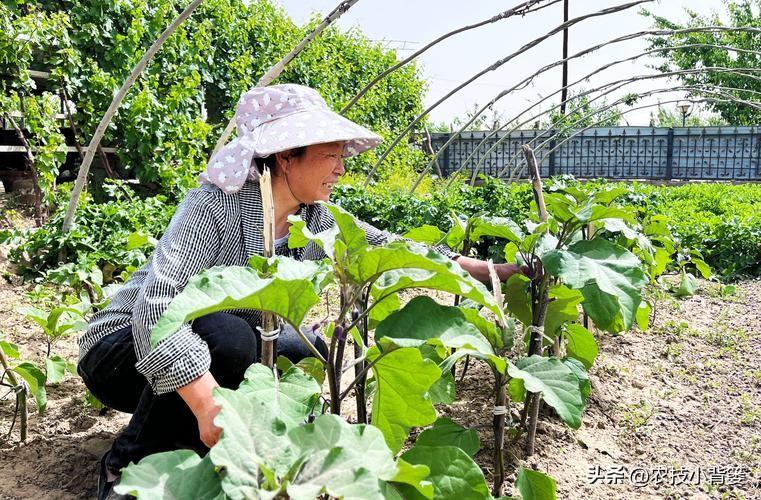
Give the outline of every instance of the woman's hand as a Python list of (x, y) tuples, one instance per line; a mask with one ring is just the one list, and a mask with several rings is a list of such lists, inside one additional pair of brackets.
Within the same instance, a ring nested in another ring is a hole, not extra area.
[(521, 274), (528, 275), (530, 269), (526, 266), (519, 266), (516, 264), (508, 264), (495, 264), (495, 269), (499, 278), (502, 282), (506, 281), (513, 275), (518, 273)]
[(214, 419), (221, 409), (215, 402), (212, 395), (213, 389), (219, 385), (209, 371), (205, 374), (177, 390), (178, 393), (186, 403), (196, 417), (198, 423), (200, 438), (204, 445), (210, 448), (216, 444), (222, 434), (222, 429), (214, 425)]

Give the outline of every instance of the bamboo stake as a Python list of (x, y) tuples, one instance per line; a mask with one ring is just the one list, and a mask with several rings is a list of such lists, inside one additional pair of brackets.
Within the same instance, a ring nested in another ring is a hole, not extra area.
[(23, 381), (19, 382), (14, 373), (11, 369), (3, 351), (0, 348), (0, 365), (7, 376), (15, 392), (20, 416), (20, 441), (25, 442), (27, 438), (28, 426), (27, 393), (27, 389), (26, 385)]
[[(259, 183), (261, 192), (263, 215), (264, 257), (269, 258), (275, 255), (274, 245), (275, 235), (275, 216), (274, 203), (272, 193), (271, 176), (269, 168), (265, 167), (262, 173), (259, 177)], [(266, 366), (273, 368), (275, 364), (276, 340), (265, 339), (264, 335), (262, 335), (261, 362)], [(262, 323), (263, 332), (270, 332), (275, 330), (277, 322), (274, 314), (270, 312), (262, 312)]]
[(367, 186), (382, 162), (386, 159), (393, 149), (414, 127), (419, 122), (435, 108), (457, 92), (488, 72), (494, 71), (516, 57), (528, 51), (554, 35), (586, 19), (603, 16), (622, 11), (654, 0), (636, 0), (632, 2), (600, 10), (586, 15), (580, 16), (560, 25), (541, 36), (531, 41), (516, 51), (499, 60), (472, 76), (449, 92), (414, 118), (410, 124), (393, 140), (371, 169), (366, 177), (364, 185)]
[[(495, 402), (493, 413), (494, 451), (494, 477), (492, 494), (496, 497), (502, 496), (502, 488), (505, 478), (504, 449), (504, 441), (506, 418), (510, 411), (506, 387), (507, 381), (505, 376), (494, 370), (495, 382)], [(494, 266), (493, 261), (489, 258), (487, 265), (492, 286), (492, 291), (497, 305), (502, 311), (504, 308), (504, 299), (501, 289), (501, 282)], [(497, 323), (502, 329), (506, 326), (497, 318)]]
[(90, 142), (84, 159), (80, 167), (71, 195), (68, 207), (63, 221), (62, 230), (64, 234), (68, 233), (72, 225), (80, 195), (86, 183), (89, 170), (98, 146), (110, 122), (127, 93), (152, 58), (171, 35), (190, 15), (204, 0), (193, 0), (177, 18), (170, 24), (142, 57), (112, 100), (111, 104), (100, 122)]
[[(540, 285), (533, 295), (532, 299), (533, 318), (531, 330), (531, 338), (529, 348), (529, 355), (542, 355), (543, 331), (547, 307), (549, 300), (549, 275), (540, 269)], [(544, 200), (540, 173), (533, 150), (525, 144), (522, 148), (531, 173), (534, 196), (538, 209), (540, 221), (545, 223), (549, 217)], [(529, 411), (528, 432), (526, 446), (526, 455), (531, 456), (534, 452), (535, 437), (539, 411), (541, 406), (541, 393), (533, 393), (527, 400)]]
[[(312, 40), (318, 36), (331, 24), (354, 5), (359, 0), (344, 0), (337, 6), (325, 17), (320, 25), (319, 25), (305, 37), (284, 57), (269, 69), (257, 82), (256, 87), (260, 87), (267, 86), (281, 74), (286, 65), (292, 61)], [(212, 157), (222, 148), (229, 138), (235, 126), (234, 115), (226, 126), (222, 134), (217, 142), (211, 155)]]

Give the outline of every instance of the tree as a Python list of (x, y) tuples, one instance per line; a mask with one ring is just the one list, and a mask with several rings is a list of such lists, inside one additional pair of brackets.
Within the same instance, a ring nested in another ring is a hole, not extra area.
[(589, 95), (581, 95), (583, 91), (577, 93), (572, 93), (568, 101), (565, 116), (559, 110), (555, 110), (549, 113), (549, 121), (551, 125), (544, 125), (540, 128), (553, 128), (557, 130), (566, 129), (579, 129), (589, 127), (613, 127), (619, 125), (621, 118), (621, 114), (616, 106), (611, 107), (604, 99), (590, 103)]
[[(740, 52), (717, 48), (692, 47), (663, 52), (664, 62), (655, 67), (660, 71), (667, 72), (705, 67), (724, 67), (740, 69), (761, 67), (761, 56), (750, 52)], [(761, 0), (729, 0), (726, 5), (728, 23), (724, 22), (718, 14), (710, 16), (702, 16), (690, 10), (685, 11), (689, 18), (686, 23), (681, 24), (656, 15), (646, 9), (643, 14), (652, 18), (656, 27), (662, 29), (681, 29), (708, 26), (761, 27)], [(651, 48), (671, 47), (689, 44), (708, 44), (719, 45), (754, 51), (761, 51), (761, 37), (756, 33), (737, 31), (724, 31), (722, 32), (693, 32), (664, 37), (654, 37), (650, 39)], [(761, 91), (761, 80), (736, 74), (711, 72), (702, 72), (694, 74), (680, 76), (680, 81), (686, 85), (699, 85), (707, 88), (724, 87), (742, 89), (730, 92), (735, 98), (748, 101), (758, 101), (757, 94), (752, 93)], [(728, 123), (735, 125), (758, 125), (761, 121), (761, 112), (742, 103), (732, 102), (715, 102), (707, 105), (716, 112)]]
[[(651, 112), (651, 124), (655, 127), (682, 127), (682, 117), (681, 112), (678, 112), (673, 104), (669, 108), (659, 105), (656, 112)], [(692, 127), (727, 126), (727, 124), (721, 117), (715, 114), (707, 114), (701, 109), (696, 109), (687, 116), (685, 122), (685, 126)]]

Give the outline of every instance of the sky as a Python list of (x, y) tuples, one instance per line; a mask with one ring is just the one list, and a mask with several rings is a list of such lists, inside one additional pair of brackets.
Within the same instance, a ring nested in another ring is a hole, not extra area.
[[(447, 31), (489, 18), (517, 4), (519, 0), (500, 1), (492, 0), (360, 0), (336, 22), (343, 29), (360, 28), (369, 38), (399, 50), (400, 56), (405, 57)], [(564, 22), (562, 2), (529, 15), (511, 18), (457, 35), (437, 45), (419, 57), (419, 66), (429, 86), (424, 105), (431, 105), (473, 75)], [(494, 71), (487, 73), (430, 112), (433, 122), (450, 122), (456, 117), (464, 116), (475, 104), (484, 105), (502, 90), (509, 88), (544, 66), (562, 58), (562, 36), (558, 35), (521, 54)], [(651, 20), (639, 14), (639, 6), (610, 15), (582, 21), (569, 29), (569, 54), (629, 33), (651, 29)], [(499, 100), (493, 108), (505, 119), (514, 117), (561, 87), (561, 71), (559, 66), (538, 77), (525, 89), (513, 92)], [(647, 41), (640, 39), (617, 44), (569, 62), (569, 82), (574, 82), (606, 63), (646, 51)], [(724, 12), (723, 0), (660, 0), (644, 5), (657, 14), (679, 22), (686, 19), (685, 7), (705, 15)], [(656, 62), (654, 58), (644, 57), (636, 61), (617, 65), (575, 88), (588, 89), (629, 76), (653, 74), (654, 70), (646, 67)], [(324, 16), (338, 4), (338, 0), (277, 0), (297, 24), (305, 23), (315, 11)], [(629, 0), (570, 0), (570, 19), (625, 3)], [(631, 84), (609, 98), (608, 103), (628, 92), (640, 92), (669, 86), (662, 78)], [(648, 125), (650, 116), (650, 108), (625, 114), (624, 119), (631, 125)], [(669, 93), (645, 98), (636, 106), (683, 97)], [(675, 103), (663, 105), (677, 110)], [(555, 104), (561, 100), (555, 96)]]

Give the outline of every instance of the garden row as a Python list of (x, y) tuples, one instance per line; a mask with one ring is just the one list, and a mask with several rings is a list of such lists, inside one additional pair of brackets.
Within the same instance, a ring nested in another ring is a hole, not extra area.
[[(296, 248), (311, 243), (320, 246), (328, 257), (318, 262), (299, 262), (283, 257), (252, 257), (247, 267), (212, 268), (193, 278), (171, 304), (151, 334), (154, 346), (174, 333), (181, 324), (215, 310), (247, 308), (270, 312), (298, 330), (309, 312), (330, 289), (342, 297), (335, 315), (313, 326), (330, 340), (329, 356), (319, 354), (293, 367), (281, 359), (282, 379), (262, 365), (252, 365), (240, 389), (217, 391), (223, 437), (206, 458), (184, 451), (151, 456), (125, 470), (120, 490), (149, 498), (157, 494), (181, 498), (192, 490), (199, 498), (314, 497), (322, 493), (341, 498), (488, 498), (500, 495), (506, 474), (502, 450), (506, 439), (525, 440), (527, 455), (533, 452), (539, 408), (546, 403), (570, 427), (579, 428), (591, 389), (588, 372), (598, 354), (596, 336), (578, 320), (582, 310), (601, 332), (619, 333), (635, 326), (646, 331), (653, 306), (648, 294), (665, 288), (658, 277), (671, 268), (681, 274), (676, 295), (694, 294), (697, 274), (707, 277), (712, 273), (697, 250), (684, 247), (671, 233), (668, 216), (641, 211), (629, 186), (577, 185), (566, 180), (555, 180), (538, 202), (525, 200), (526, 185), (508, 187), (501, 209), (518, 211), (510, 218), (482, 214), (490, 201), (463, 203), (464, 196), (484, 191), (495, 196), (496, 189), (458, 187), (450, 201), (480, 213), (451, 215), (437, 226), (424, 224), (405, 232), (407, 238), (431, 245), (443, 243), (466, 255), (475, 248), (503, 261), (517, 262), (528, 267), (527, 275), (514, 275), (501, 287), (494, 276), (492, 291), (433, 250), (410, 241), (395, 241), (373, 248), (351, 215), (338, 206), (329, 206), (337, 227), (313, 235), (301, 220), (293, 217), (289, 245)], [(116, 184), (109, 204), (84, 204), (80, 215), (98, 218), (99, 226), (86, 226), (81, 218), (71, 238), (57, 238), (55, 226), (15, 236), (17, 261), (35, 247), (53, 258), (67, 256), (74, 261), (43, 272), (75, 293), (64, 297), (49, 296), (41, 285), (37, 299), (48, 307), (20, 311), (44, 330), (48, 344), (44, 364), (25, 359), (16, 345), (0, 342), (13, 372), (26, 382), (41, 412), (45, 407), (45, 385), (59, 383), (74, 366), (56, 354), (55, 342), (84, 327), (83, 318), (109, 301), (105, 282), (122, 280), (143, 261), (156, 239), (157, 213), (172, 213), (163, 198), (135, 199), (124, 185)], [(439, 416), (436, 406), (454, 403), (453, 367), (468, 356), (488, 364), (494, 376), (494, 409), (483, 419), (492, 421), (495, 453), (493, 489), (490, 493), (484, 474), (472, 458), (479, 446), (473, 431)], [(516, 486), (524, 498), (554, 499), (554, 481), (539, 472), (520, 469)], [(402, 306), (399, 293), (406, 290), (448, 291), (461, 299), (447, 306), (422, 295)], [(341, 418), (342, 401), (351, 396), (357, 400), (357, 423)], [(128, 263), (116, 261), (98, 245), (109, 241)], [(342, 386), (342, 376), (353, 369), (354, 381)], [(409, 438), (414, 428), (427, 428), (414, 441)]]
[[(162, 195), (145, 198), (137, 197), (127, 184), (112, 180), (106, 186), (106, 202), (97, 203), (87, 196), (80, 205), (73, 230), (64, 236), (60, 231), (63, 210), (56, 211), (43, 227), (37, 230), (0, 230), (0, 241), (5, 240), (13, 244), (10, 258), (26, 276), (61, 284), (76, 284), (80, 281), (107, 283), (121, 281), (145, 261), (156, 239), (160, 237), (174, 212), (176, 206)], [(558, 178), (546, 182), (549, 192), (571, 185), (589, 191), (605, 186), (625, 189), (619, 201), (622, 206), (632, 207), (639, 216), (659, 214), (667, 217), (669, 229), (683, 249), (699, 251), (718, 277), (730, 280), (746, 275), (761, 276), (761, 185), (699, 184), (664, 186), (598, 182), (581, 184), (569, 179)], [(412, 194), (398, 186), (389, 188), (386, 182), (363, 187), (360, 181), (350, 175), (334, 189), (334, 201), (360, 219), (393, 233), (402, 234), (417, 226), (431, 225), (447, 232), (452, 226), (451, 214), (467, 217), (479, 214), (488, 214), (520, 221), (528, 219), (532, 194), (530, 185), (523, 183), (508, 184), (489, 178), (474, 188), (459, 180), (444, 190), (445, 181), (428, 179), (422, 185), (422, 193)], [(504, 260), (492, 238), (475, 245), (474, 252), (499, 262)], [(67, 196), (65, 184), (59, 187), (61, 200)]]
[[(493, 276), (491, 291), (440, 254), (410, 241), (396, 241), (371, 247), (352, 216), (337, 206), (329, 206), (337, 227), (314, 235), (299, 218), (292, 218), (289, 246), (319, 245), (328, 257), (318, 262), (299, 262), (283, 257), (252, 257), (247, 267), (212, 268), (193, 278), (174, 300), (152, 332), (153, 346), (174, 333), (181, 324), (213, 311), (245, 308), (270, 312), (297, 329), (328, 289), (342, 297), (336, 314), (312, 326), (329, 338), (330, 350), (291, 367), (282, 359), (280, 380), (267, 367), (253, 364), (239, 390), (217, 390), (223, 436), (204, 459), (186, 450), (153, 455), (126, 469), (119, 490), (146, 498), (167, 497), (184, 498), (192, 491), (195, 498), (313, 498), (325, 493), (339, 498), (489, 498), (500, 495), (506, 473), (502, 451), (506, 439), (525, 439), (527, 455), (533, 452), (539, 408), (545, 403), (571, 428), (579, 428), (591, 389), (588, 373), (597, 356), (596, 336), (579, 321), (581, 309), (602, 332), (618, 333), (635, 327), (647, 330), (652, 307), (647, 294), (664, 289), (657, 277), (672, 268), (683, 276), (674, 292), (681, 296), (695, 292), (695, 274), (711, 275), (699, 252), (682, 246), (671, 234), (667, 216), (645, 213), (623, 202), (633, 194), (624, 186), (575, 185), (557, 181), (536, 201), (526, 202), (525, 219), (459, 215), (446, 219), (446, 231), (427, 224), (406, 231), (407, 238), (429, 244), (444, 243), (464, 254), (479, 246), (504, 259), (528, 266), (528, 275), (514, 275), (501, 287)], [(123, 187), (111, 205), (85, 204), (107, 224), (101, 226), (113, 236), (115, 222), (140, 224), (124, 231), (125, 252), (134, 252), (134, 261), (120, 269), (111, 262), (106, 274), (98, 261), (89, 261), (93, 268), (77, 271), (79, 261), (88, 262), (97, 241), (115, 241), (91, 226), (80, 233), (98, 239), (76, 248), (76, 261), (46, 272), (77, 292), (60, 306), (49, 296), (50, 309), (20, 311), (43, 327), (48, 339), (47, 358), (41, 366), (24, 359), (16, 345), (0, 343), (13, 371), (25, 381), (42, 412), (45, 385), (59, 382), (73, 366), (55, 353), (54, 342), (82, 328), (83, 309), (102, 308), (108, 297), (103, 278), (124, 279), (154, 242), (139, 214), (150, 209), (171, 211), (160, 199), (130, 200)], [(492, 492), (473, 456), (480, 446), (473, 430), (439, 417), (436, 405), (453, 404), (456, 383), (451, 369), (467, 356), (486, 362), (494, 375), (494, 409), (484, 420), (492, 422), (495, 454)], [(538, 472), (521, 468), (516, 486), (523, 498), (554, 499), (554, 480)], [(423, 295), (402, 306), (399, 293), (406, 290), (436, 290), (458, 295), (455, 305), (445, 305)], [(341, 419), (342, 402), (352, 396), (357, 402), (357, 423)], [(48, 254), (73, 256), (75, 247), (56, 247), (57, 238), (48, 236)], [(342, 376), (354, 370), (354, 381), (342, 385)], [(413, 440), (409, 437), (415, 428), (427, 428)], [(517, 186), (515, 200), (526, 186)]]

